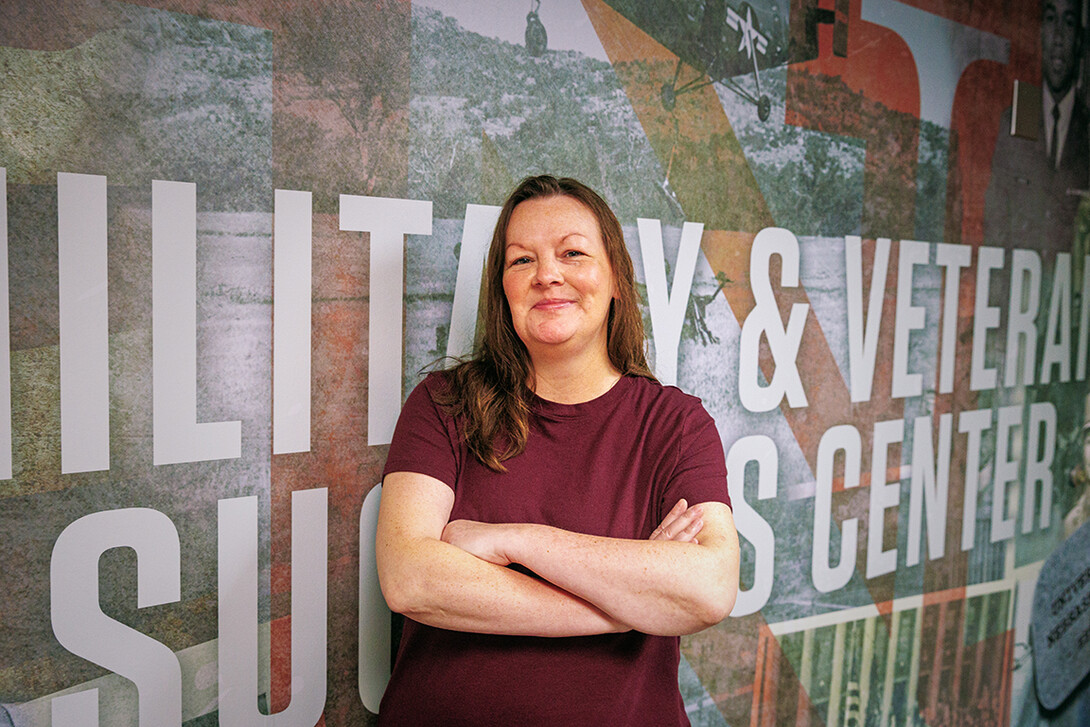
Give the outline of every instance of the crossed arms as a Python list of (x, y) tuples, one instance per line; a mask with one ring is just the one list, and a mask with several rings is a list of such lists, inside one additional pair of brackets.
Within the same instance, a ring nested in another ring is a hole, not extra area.
[[(428, 625), (451, 630), (511, 635), (572, 636), (636, 630), (655, 635), (677, 635), (696, 632), (724, 619), (733, 606), (738, 583), (738, 544), (730, 507), (710, 501), (689, 507), (681, 500), (648, 541), (591, 536), (537, 524), (488, 524), (462, 520), (449, 522), (455, 495), (447, 485), (427, 475), (397, 471), (385, 477), (376, 540), (377, 563), (381, 587), (391, 609)], [(517, 562), (541, 577), (535, 578), (504, 566)]]

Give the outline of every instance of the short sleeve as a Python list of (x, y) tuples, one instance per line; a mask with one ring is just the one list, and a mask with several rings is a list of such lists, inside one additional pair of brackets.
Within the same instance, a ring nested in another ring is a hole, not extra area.
[(689, 505), (705, 502), (721, 502), (731, 505), (727, 484), (727, 473), (723, 448), (715, 422), (697, 399), (684, 420), (679, 442), (678, 457), (674, 470), (663, 491), (663, 497), (660, 503), (661, 511), (664, 515), (680, 498), (685, 498)]
[(432, 374), (413, 389), (398, 418), (382, 477), (392, 472), (406, 471), (427, 475), (441, 481), (454, 490), (461, 464), (461, 449), (456, 427), (452, 417), (442, 411), (433, 399), (432, 392), (436, 386), (441, 385), (438, 374)]

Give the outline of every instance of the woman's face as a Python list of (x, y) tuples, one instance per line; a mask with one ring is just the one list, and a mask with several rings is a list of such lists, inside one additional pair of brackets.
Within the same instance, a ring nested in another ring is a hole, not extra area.
[(503, 285), (516, 332), (533, 358), (560, 352), (572, 355), (596, 349), (606, 354), (608, 315), (615, 288), (612, 271), (596, 218), (590, 210), (576, 199), (565, 195), (529, 199), (516, 206), (507, 225)]

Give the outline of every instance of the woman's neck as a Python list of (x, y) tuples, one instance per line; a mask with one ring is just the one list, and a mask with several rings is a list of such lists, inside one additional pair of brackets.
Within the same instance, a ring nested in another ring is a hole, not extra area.
[(607, 357), (596, 358), (592, 360), (574, 359), (566, 359), (559, 361), (534, 361), (533, 381), (530, 386), (538, 396), (548, 401), (564, 404), (576, 404), (594, 399), (606, 393), (621, 377), (621, 372), (614, 367)]

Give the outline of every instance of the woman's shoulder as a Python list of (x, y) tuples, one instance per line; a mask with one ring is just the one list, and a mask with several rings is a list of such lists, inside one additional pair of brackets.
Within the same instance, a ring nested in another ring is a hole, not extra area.
[(449, 397), (450, 386), (448, 372), (444, 370), (428, 371), (418, 382), (406, 398), (402, 409), (403, 413), (407, 410), (433, 409), (443, 413), (444, 403)]
[(429, 393), (438, 392), (447, 389), (450, 384), (450, 379), (451, 373), (450, 369), (435, 369), (425, 372), (423, 379), (417, 384), (417, 388), (420, 388)]
[(701, 399), (697, 396), (687, 393), (677, 386), (663, 384), (659, 381), (642, 376), (630, 375), (625, 377), (633, 391), (656, 400), (674, 403), (681, 406), (701, 405)]
[(426, 399), (446, 416), (457, 419), (459, 414), (465, 414), (464, 402), (473, 395), (472, 374), (467, 368), (473, 365), (473, 361), (455, 361), (448, 366), (441, 368), (437, 366), (426, 371), (423, 378), (415, 387), (409, 398)]
[(627, 376), (626, 379), (633, 401), (640, 401), (642, 405), (680, 416), (688, 416), (694, 414), (701, 414), (708, 416), (701, 400), (698, 396), (687, 393), (678, 387), (671, 385), (665, 385), (655, 380), (640, 376)]

